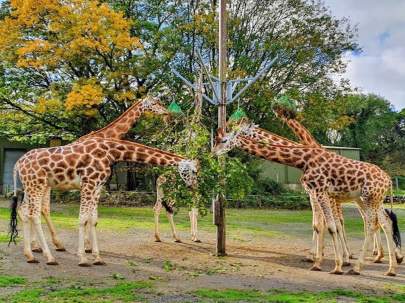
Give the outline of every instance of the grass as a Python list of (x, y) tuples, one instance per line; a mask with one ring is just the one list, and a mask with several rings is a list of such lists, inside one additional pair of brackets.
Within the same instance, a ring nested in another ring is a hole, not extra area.
[(223, 290), (201, 289), (194, 292), (195, 295), (202, 300), (198, 302), (204, 302), (209, 303), (213, 302), (217, 303), (238, 302), (266, 302), (289, 303), (295, 303), (316, 302), (320, 303), (327, 302), (349, 302), (380, 303), (405, 302), (405, 290), (401, 293), (392, 293), (380, 296), (370, 295), (352, 291), (338, 289), (333, 291), (311, 292), (291, 292), (283, 290), (278, 290), (274, 289), (267, 292), (262, 292), (255, 290), (243, 290), (227, 289)]
[(0, 275), (0, 288), (3, 287), (8, 287), (18, 285), (22, 285), (26, 283), (26, 279), (24, 277), (16, 276), (12, 276)]
[(95, 303), (108, 302), (137, 302), (144, 301), (143, 297), (140, 293), (150, 288), (151, 288), (151, 283), (146, 281), (135, 281), (133, 282), (122, 282), (110, 287), (101, 288), (87, 287), (82, 287), (75, 285), (65, 288), (58, 289), (42, 287), (27, 289), (8, 295), (2, 297), (0, 296), (0, 302), (17, 303), (43, 303), (47, 302), (52, 303), (84, 303), (91, 302)]
[(9, 236), (8, 234), (4, 232), (0, 232), (0, 243), (8, 243), (9, 241)]

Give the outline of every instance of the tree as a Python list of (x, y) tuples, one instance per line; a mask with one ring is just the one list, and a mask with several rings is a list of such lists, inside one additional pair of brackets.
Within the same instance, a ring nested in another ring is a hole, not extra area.
[(381, 165), (389, 171), (393, 175), (403, 175), (405, 171), (405, 159), (403, 155), (403, 151), (405, 146), (405, 140), (404, 115), (395, 111), (390, 103), (383, 98), (372, 94), (367, 95), (355, 94), (351, 94), (346, 96), (342, 96), (337, 102), (341, 104), (339, 113), (340, 117), (348, 122), (347, 126), (339, 130), (340, 138), (339, 145), (357, 147), (361, 148), (361, 158), (363, 160)]
[(7, 120), (2, 119), (0, 129), (4, 134), (17, 136), (25, 135), (21, 139), (29, 137), (18, 125), (21, 121), (21, 116), (25, 117), (24, 121), (30, 129), (33, 125), (42, 126), (35, 130), (38, 141), (44, 141), (51, 131), (53, 134), (73, 138), (106, 123), (114, 116), (122, 112), (127, 107), (126, 103), (143, 94), (144, 89), (136, 81), (137, 67), (143, 56), (142, 45), (140, 39), (130, 34), (131, 22), (125, 18), (121, 12), (116, 12), (107, 5), (94, 0), (71, 0), (63, 2), (52, 0), (31, 1), (11, 0), (7, 10), (3, 8), (3, 18), (0, 22), (0, 58), (1, 62), (0, 85), (0, 103), (7, 114)]

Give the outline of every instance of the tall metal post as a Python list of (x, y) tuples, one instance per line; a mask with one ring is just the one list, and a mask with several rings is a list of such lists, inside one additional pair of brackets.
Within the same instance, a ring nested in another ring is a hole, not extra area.
[[(226, 114), (227, 92), (227, 8), (226, 10), (227, 0), (220, 0), (219, 9), (219, 72), (220, 92), (218, 108), (218, 128), (224, 131), (226, 130)], [(222, 256), (226, 255), (226, 244), (225, 221), (225, 208), (224, 210), (225, 198), (221, 192), (218, 196), (215, 207), (215, 221), (217, 228), (217, 237), (216, 256)], [(224, 176), (221, 176), (220, 184), (223, 189), (225, 185)], [(223, 158), (220, 163), (223, 169), (225, 166), (225, 162)]]

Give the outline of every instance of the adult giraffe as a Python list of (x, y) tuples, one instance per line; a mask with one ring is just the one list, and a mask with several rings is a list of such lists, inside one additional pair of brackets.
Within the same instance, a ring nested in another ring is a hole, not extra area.
[[(81, 193), (79, 223), (79, 234), (78, 253), (80, 266), (90, 266), (85, 254), (84, 240), (85, 226), (89, 224), (91, 236), (92, 251), (95, 258), (93, 264), (98, 265), (105, 264), (100, 255), (96, 238), (97, 206), (101, 189), (111, 173), (111, 166), (115, 163), (121, 161), (137, 162), (165, 166), (177, 166), (181, 177), (188, 186), (195, 186), (197, 180), (198, 162), (186, 159), (181, 156), (133, 142), (120, 140), (101, 138), (84, 139), (77, 143), (59, 147), (35, 149), (23, 156), (15, 168), (14, 183), (18, 172), (25, 192), (24, 200), (18, 210), (18, 214), (22, 218), (24, 234), (24, 252), (28, 263), (38, 263), (32, 254), (30, 237), (31, 231), (31, 225), (33, 225), (37, 234), (48, 265), (56, 265), (57, 263), (52, 255), (46, 242), (40, 222), (41, 208), (44, 200), (48, 196), (51, 188), (68, 189), (80, 189)], [(17, 236), (16, 214), (11, 219), (11, 241)], [(15, 214), (18, 206), (17, 196), (15, 194), (12, 205), (12, 214)]]
[[(301, 123), (295, 119), (295, 112), (294, 112), (276, 104), (273, 108), (275, 115), (285, 123), (290, 128), (301, 144), (322, 148), (324, 148)], [(313, 245), (311, 251), (311, 256), (305, 258), (309, 261), (313, 262), (317, 245), (321, 245), (322, 250), (324, 246), (323, 242), (325, 229), (324, 221), (322, 217), (322, 213), (317, 203), (314, 203), (311, 199), (311, 206), (313, 210), (313, 225), (314, 229), (313, 236)], [(336, 199), (331, 198), (332, 207), (340, 221), (342, 226), (343, 240), (343, 244), (342, 242), (344, 253), (345, 263), (349, 263), (349, 260), (352, 256), (349, 249), (347, 238), (344, 226), (343, 208), (342, 205), (344, 203), (353, 202), (352, 199)], [(374, 236), (374, 242), (373, 253), (376, 257), (373, 263), (381, 263), (384, 255), (380, 232), (376, 232)], [(395, 253), (398, 264), (402, 263), (403, 257), (397, 247)], [(361, 208), (358, 208), (363, 219), (364, 217)]]
[[(368, 248), (370, 241), (380, 225), (384, 230), (388, 244), (389, 258), (389, 268), (385, 275), (395, 276), (397, 263), (395, 257), (394, 246), (400, 247), (398, 234), (393, 232), (394, 227), (393, 214), (385, 211), (383, 205), (383, 200), (386, 192), (391, 189), (392, 183), (390, 177), (383, 171), (375, 165), (359, 161), (351, 160), (321, 148), (298, 145), (294, 147), (277, 144), (265, 144), (254, 136), (260, 137), (260, 133), (253, 128), (246, 130), (236, 130), (227, 135), (222, 132), (218, 133), (213, 151), (217, 155), (225, 153), (235, 147), (241, 148), (249, 153), (266, 159), (298, 168), (304, 172), (301, 182), (307, 193), (314, 198), (321, 208), (328, 229), (332, 237), (335, 255), (335, 268), (331, 273), (342, 274), (343, 261), (339, 238), (342, 239), (342, 233), (339, 229), (339, 223), (332, 209), (330, 199), (345, 199), (350, 198), (355, 201), (363, 211), (367, 233), (359, 259), (355, 267), (347, 273), (351, 274), (359, 274), (365, 262), (365, 254)], [(318, 246), (315, 258), (314, 267), (319, 267), (322, 256), (321, 246)], [(253, 140), (243, 135), (252, 133)]]
[[(136, 102), (117, 118), (106, 126), (98, 130), (94, 131), (79, 138), (70, 144), (75, 144), (91, 138), (99, 138), (122, 139), (143, 114), (149, 112), (158, 115), (162, 115), (166, 121), (170, 114), (164, 106), (163, 106), (158, 98), (150, 96), (146, 96), (146, 97)], [(44, 198), (41, 210), (46, 222), (51, 235), (52, 241), (57, 251), (65, 251), (65, 248), (57, 235), (56, 230), (50, 216), (50, 189)], [(43, 252), (37, 242), (35, 232), (33, 232), (31, 245), (34, 252)], [(88, 235), (89, 231), (87, 227), (86, 232), (86, 252), (91, 252), (89, 237)], [(17, 166), (19, 161), (18, 160), (16, 164)], [(26, 154), (29, 155), (30, 151)]]

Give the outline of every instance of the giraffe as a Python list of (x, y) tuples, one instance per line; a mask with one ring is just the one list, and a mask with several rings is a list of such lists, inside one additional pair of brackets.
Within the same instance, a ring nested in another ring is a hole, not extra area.
[[(70, 144), (76, 144), (90, 138), (100, 138), (123, 139), (134, 124), (143, 114), (148, 112), (163, 116), (166, 123), (170, 114), (157, 97), (146, 96), (132, 105), (123, 113), (117, 118), (106, 126), (96, 131), (94, 131), (79, 138)], [(51, 235), (52, 241), (57, 251), (65, 251), (65, 249), (57, 234), (50, 216), (50, 188), (43, 200), (43, 204), (41, 210)], [(37, 242), (35, 233), (34, 231), (31, 238), (32, 240), (32, 248), (34, 252), (43, 252)], [(86, 252), (91, 254), (91, 251), (88, 226), (86, 226)]]
[[(174, 203), (168, 203), (164, 199), (164, 195), (163, 186), (167, 181), (166, 176), (160, 175), (156, 181), (156, 202), (154, 206), (155, 234), (154, 232), (155, 242), (161, 242), (159, 227), (159, 219), (160, 213), (163, 206), (165, 208), (167, 217), (170, 224), (171, 229), (174, 240), (177, 244), (182, 242), (178, 236), (176, 230), (174, 222), (173, 217), (174, 210), (173, 209)], [(191, 227), (191, 241), (199, 243), (201, 242), (198, 238), (197, 234), (198, 226), (198, 208), (192, 207), (189, 212), (190, 223)]]
[[(237, 130), (225, 135), (222, 129), (218, 132), (213, 152), (217, 155), (223, 154), (235, 147), (242, 149), (251, 154), (273, 161), (295, 167), (303, 171), (301, 182), (306, 191), (318, 204), (322, 211), (328, 230), (332, 237), (335, 256), (335, 267), (331, 274), (342, 274), (343, 257), (341, 245), (342, 238), (340, 225), (332, 210), (330, 198), (339, 199), (353, 199), (362, 210), (366, 227), (365, 240), (357, 263), (347, 274), (359, 275), (365, 263), (365, 255), (374, 234), (380, 225), (385, 232), (389, 254), (389, 268), (385, 275), (396, 276), (397, 261), (394, 255), (394, 246), (400, 249), (400, 241), (397, 233), (393, 234), (393, 230), (397, 230), (393, 213), (385, 210), (383, 206), (384, 195), (392, 187), (392, 181), (386, 173), (375, 165), (359, 161), (349, 159), (318, 147), (312, 147), (301, 145), (292, 146), (276, 144), (264, 144), (255, 138), (253, 139), (244, 136), (249, 133), (253, 135), (259, 133), (253, 128), (246, 130)], [(321, 246), (317, 246), (317, 250), (313, 267), (316, 270), (320, 270), (320, 264), (322, 260)]]
[[(120, 161), (136, 162), (164, 166), (177, 166), (179, 174), (188, 186), (195, 187), (199, 165), (197, 161), (187, 159), (181, 156), (137, 143), (129, 141), (103, 138), (90, 138), (74, 144), (59, 147), (35, 149), (23, 156), (14, 169), (14, 185), (18, 174), (23, 185), (25, 195), (22, 203), (18, 209), (19, 215), (23, 223), (24, 245), (24, 252), (28, 263), (38, 263), (32, 253), (30, 240), (31, 232), (31, 224), (33, 224), (48, 265), (57, 265), (56, 260), (52, 255), (46, 242), (40, 222), (42, 202), (51, 188), (68, 189), (80, 189), (81, 195), (80, 203), (78, 253), (80, 266), (91, 266), (85, 254), (84, 240), (85, 224), (89, 224), (94, 260), (93, 265), (101, 265), (106, 263), (101, 259), (96, 237), (97, 207), (101, 189), (111, 173), (111, 165)], [(16, 217), (12, 215), (10, 225), (13, 229), (11, 233), (11, 241), (16, 234)], [(18, 201), (14, 195), (12, 206), (13, 214), (17, 208)]]
[[(302, 124), (295, 119), (295, 113), (277, 105), (273, 107), (273, 111), (277, 117), (281, 120), (290, 128), (301, 144), (320, 148), (324, 148), (322, 146)], [(322, 252), (324, 247), (323, 240), (324, 227), (325, 225), (322, 216), (322, 212), (318, 204), (314, 202), (310, 195), (310, 202), (313, 213), (313, 236), (312, 240), (313, 244), (310, 252), (310, 256), (306, 257), (304, 261), (313, 262), (315, 253), (317, 249), (317, 245), (322, 245)], [(343, 242), (342, 245), (344, 254), (343, 256), (345, 260), (343, 265), (350, 265), (349, 259), (353, 257), (350, 252), (345, 231), (342, 204), (337, 203), (332, 197), (331, 199), (332, 209), (334, 210), (335, 216), (339, 218), (342, 229)], [(322, 233), (321, 238), (318, 239), (320, 233)]]
[[(295, 113), (277, 105), (273, 107), (274, 114), (285, 123), (293, 132), (301, 144), (323, 148), (322, 146), (302, 124), (295, 119)], [(318, 234), (317, 230), (323, 233), (324, 231), (324, 224), (322, 220), (322, 214), (318, 206), (311, 201), (311, 206), (313, 210), (313, 224), (314, 228), (313, 237), (313, 244), (310, 256), (305, 259), (308, 261), (313, 262), (313, 257), (315, 253), (318, 239)], [(344, 224), (343, 210), (342, 203), (353, 202), (350, 200), (341, 200), (337, 201), (331, 198), (331, 201), (336, 214), (340, 221), (342, 226), (344, 257), (347, 257), (345, 262), (348, 266), (350, 263), (348, 259), (352, 258), (352, 254), (350, 252), (345, 231)], [(374, 236), (373, 255), (375, 255), (374, 263), (381, 263), (384, 256), (383, 248), (380, 234), (378, 230)], [(396, 250), (396, 258), (399, 265), (402, 261), (404, 257)], [(322, 239), (319, 240), (322, 244), (319, 244), (323, 247)], [(361, 209), (358, 210), (361, 214)]]

